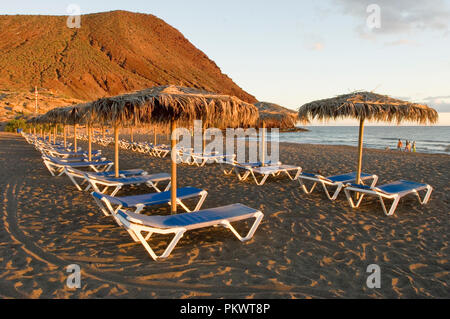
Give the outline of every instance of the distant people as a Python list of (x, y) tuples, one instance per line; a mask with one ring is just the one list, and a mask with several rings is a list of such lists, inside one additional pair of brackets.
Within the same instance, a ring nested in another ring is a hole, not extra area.
[(397, 150), (402, 151), (403, 145), (402, 141), (399, 139), (398, 138)]
[(416, 152), (416, 141), (413, 141), (412, 148), (412, 152)]
[(405, 151), (407, 152), (411, 152), (411, 145), (410, 141), (407, 140), (406, 142)]

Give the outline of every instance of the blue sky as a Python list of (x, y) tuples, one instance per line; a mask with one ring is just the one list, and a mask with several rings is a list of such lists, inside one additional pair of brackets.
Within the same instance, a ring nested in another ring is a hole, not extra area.
[[(314, 1), (288, 0), (271, 1), (261, 0), (196, 0), (186, 1), (178, 0), (156, 1), (151, 0), (105, 1), (61, 1), (41, 0), (37, 1), (12, 1), (1, 4), (0, 14), (38, 14), (67, 15), (67, 7), (71, 4), (79, 5), (82, 14), (120, 9), (156, 15), (182, 32), (188, 40), (214, 60), (224, 73), (230, 76), (237, 84), (260, 100), (272, 102), (294, 109), (310, 101), (359, 90), (367, 90), (417, 102), (423, 102), (435, 108), (440, 112), (450, 112), (450, 0), (369, 0), (332, 0)], [(369, 29), (366, 22), (373, 12), (367, 12), (368, 4), (377, 4), (380, 10), (380, 28)], [(450, 115), (441, 115), (441, 124), (450, 125)]]

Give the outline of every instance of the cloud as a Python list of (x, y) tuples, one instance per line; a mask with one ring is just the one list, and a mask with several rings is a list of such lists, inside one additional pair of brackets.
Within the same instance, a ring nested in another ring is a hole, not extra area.
[[(333, 0), (344, 14), (352, 16), (360, 21), (355, 30), (362, 38), (373, 38), (376, 36), (396, 35), (407, 34), (412, 35), (420, 32), (427, 31), (439, 32), (444, 36), (449, 35), (450, 25), (450, 9), (447, 1), (441, 0), (419, 0), (415, 1), (405, 0)], [(379, 6), (380, 10), (381, 23), (380, 28), (369, 29), (366, 22), (371, 13), (366, 11), (370, 4), (375, 4)]]
[(450, 95), (445, 95), (447, 96), (433, 96), (427, 97), (423, 99), (424, 102), (431, 107), (435, 108), (438, 112), (450, 112)]
[(433, 108), (438, 112), (450, 112), (450, 103), (449, 103), (431, 104), (430, 102), (429, 106)]
[(314, 42), (310, 48), (311, 49), (315, 51), (322, 51), (324, 48), (324, 44), (320, 42), (316, 42), (315, 44)]
[(419, 44), (417, 42), (405, 39), (401, 39), (399, 40), (392, 41), (388, 42), (385, 42), (385, 45), (388, 46), (394, 46), (409, 45), (413, 45), (415, 46)]
[(446, 95), (448, 96), (433, 96), (424, 98), (423, 100), (428, 101), (432, 101), (446, 99), (450, 99), (450, 95)]

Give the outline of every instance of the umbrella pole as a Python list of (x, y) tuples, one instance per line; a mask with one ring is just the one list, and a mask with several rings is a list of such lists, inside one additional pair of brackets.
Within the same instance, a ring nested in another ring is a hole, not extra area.
[(119, 176), (119, 142), (118, 144), (119, 136), (119, 129), (117, 123), (114, 127), (114, 140), (115, 144), (114, 148), (115, 156), (114, 162), (115, 172), (115, 177), (118, 178)]
[(265, 123), (263, 120), (262, 125), (262, 157), (261, 162), (262, 160), (262, 166), (265, 166), (265, 155), (266, 151), (265, 146), (266, 146), (265, 137)]
[(206, 145), (205, 130), (205, 125), (203, 125), (202, 128), (202, 153), (204, 156), (205, 152)]
[(54, 127), (54, 144), (56, 144), (57, 140), (57, 123)]
[(356, 181), (357, 184), (360, 184), (361, 180), (360, 175), (361, 177), (362, 165), (362, 158), (363, 144), (364, 124), (364, 118), (360, 120), (359, 135), (358, 162), (357, 172)]
[(156, 146), (157, 140), (156, 131), (156, 127), (154, 127), (154, 144), (152, 145)]
[(78, 125), (74, 124), (74, 152), (77, 152), (77, 126)]
[(64, 148), (68, 147), (67, 146), (67, 136), (66, 129), (66, 125), (63, 125), (63, 132), (64, 138), (63, 136), (64, 140)]
[(176, 156), (176, 139), (174, 135), (174, 132), (176, 128), (176, 124), (174, 120), (172, 120), (171, 123), (171, 213), (176, 215), (177, 211), (177, 183)]
[(131, 142), (133, 143), (134, 142), (133, 135), (133, 129), (131, 126), (130, 130), (130, 134)]
[(88, 124), (88, 161), (90, 162), (92, 159), (92, 131), (91, 126), (92, 125)]

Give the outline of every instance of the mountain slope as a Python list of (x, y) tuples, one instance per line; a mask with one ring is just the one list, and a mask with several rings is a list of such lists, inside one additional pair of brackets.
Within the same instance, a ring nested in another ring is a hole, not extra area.
[(109, 12), (81, 16), (81, 29), (71, 29), (66, 26), (67, 17), (59, 16), (0, 16), (0, 89), (29, 92), (35, 85), (54, 93), (78, 100), (90, 100), (106, 96), (119, 94), (157, 85), (173, 84), (200, 88), (210, 91), (233, 95), (251, 103), (257, 102), (255, 97), (242, 90), (227, 76), (202, 52), (196, 48), (177, 30), (153, 15), (134, 13), (123, 11)]

